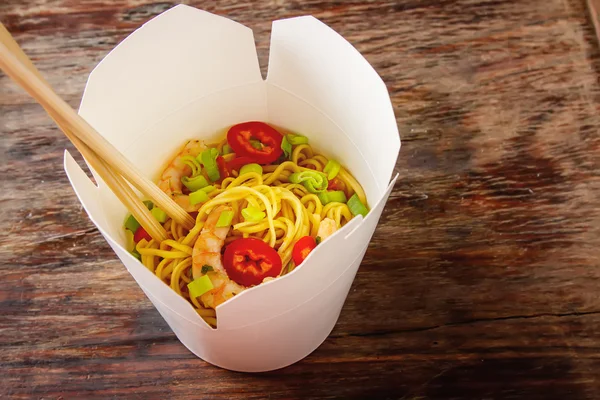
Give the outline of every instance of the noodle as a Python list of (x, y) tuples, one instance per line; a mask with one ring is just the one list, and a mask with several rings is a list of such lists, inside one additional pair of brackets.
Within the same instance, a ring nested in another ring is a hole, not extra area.
[[(309, 235), (316, 238), (322, 222), (329, 218), (337, 230), (354, 217), (347, 203), (333, 202), (323, 205), (319, 197), (301, 184), (288, 181), (292, 173), (307, 171), (323, 171), (329, 160), (324, 156), (316, 153), (309, 144), (294, 145), (290, 160), (278, 164), (262, 165), (262, 174), (255, 171), (240, 174), (234, 170), (231, 175), (221, 181), (211, 182), (215, 189), (207, 193), (208, 200), (195, 206), (197, 213), (195, 226), (189, 231), (168, 217), (163, 224), (169, 238), (159, 243), (142, 239), (135, 246), (143, 264), (160, 279), (193, 305), (196, 312), (211, 326), (216, 327), (216, 311), (189, 293), (188, 284), (194, 280), (193, 265), (194, 247), (211, 212), (224, 204), (231, 208), (231, 228), (224, 240), (226, 245), (240, 238), (254, 237), (261, 240), (276, 250), (282, 261), (281, 276), (293, 270), (296, 266), (291, 262), (294, 245), (300, 238)], [(366, 196), (361, 186), (346, 169), (341, 168), (337, 176), (344, 186), (346, 194), (350, 196), (355, 193), (362, 203), (366, 205)], [(257, 221), (244, 219), (241, 211), (250, 206), (264, 214), (264, 218)], [(227, 138), (212, 145), (222, 154)], [(199, 168), (189, 169), (207, 177), (205, 170), (202, 174)], [(228, 162), (236, 155), (228, 154), (223, 156)], [(170, 165), (176, 165), (176, 158)], [(187, 196), (179, 192), (181, 197)]]

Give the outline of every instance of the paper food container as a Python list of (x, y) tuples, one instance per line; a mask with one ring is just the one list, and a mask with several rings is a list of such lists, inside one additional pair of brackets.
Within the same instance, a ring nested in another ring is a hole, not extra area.
[(157, 177), (168, 160), (187, 139), (198, 138), (210, 141), (232, 124), (252, 120), (260, 120), (307, 135), (315, 149), (343, 163), (364, 187), (371, 210), (366, 218), (356, 217), (313, 251), (302, 265), (285, 276), (245, 291), (217, 308), (218, 329), (213, 329), (201, 319), (186, 300), (178, 295), (126, 251), (123, 223), (127, 211), (99, 177), (95, 176), (98, 186), (90, 181), (68, 152), (65, 153), (65, 170), (78, 197), (93, 222), (182, 343), (197, 356), (210, 363), (231, 370), (252, 372), (273, 370), (289, 365), (307, 356), (325, 340), (334, 326), (396, 178), (390, 181), (399, 151), (400, 141), (390, 98), (383, 81), (353, 46), (324, 24), (310, 16), (274, 21), (272, 31), (268, 76), (266, 80), (261, 77), (252, 30), (234, 21), (180, 4), (156, 17), (134, 32), (105, 57), (89, 76), (79, 112), (92, 126), (153, 180)]

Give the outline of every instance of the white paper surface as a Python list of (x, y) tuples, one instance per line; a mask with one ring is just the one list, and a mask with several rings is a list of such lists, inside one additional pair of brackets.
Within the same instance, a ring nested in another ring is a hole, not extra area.
[(336, 33), (312, 17), (276, 21), (273, 28), (269, 74), (266, 82), (261, 79), (251, 30), (234, 22), (187, 6), (180, 5), (156, 17), (130, 36), (103, 60), (90, 76), (79, 113), (151, 178), (155, 178), (170, 155), (189, 138), (214, 139), (217, 132), (233, 124), (249, 120), (263, 120), (307, 135), (315, 148), (345, 164), (364, 187), (372, 210), (365, 219), (359, 216), (314, 250), (300, 268), (281, 278), (243, 292), (217, 308), (218, 329), (213, 330), (197, 315), (190, 304), (157, 278), (123, 248), (125, 239), (122, 225), (126, 210), (103, 184), (93, 185), (70, 156), (65, 153), (65, 169), (75, 191), (90, 217), (129, 271), (185, 346), (205, 360), (221, 367), (241, 371), (266, 371), (286, 366), (303, 358), (319, 346), (333, 328), (396, 178), (389, 182), (399, 150), (400, 142), (389, 96), (381, 79), (353, 47)]

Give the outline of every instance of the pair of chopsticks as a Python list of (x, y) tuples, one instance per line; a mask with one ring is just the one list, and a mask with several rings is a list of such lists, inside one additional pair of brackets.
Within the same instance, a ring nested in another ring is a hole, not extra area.
[(138, 198), (130, 185), (130, 183), (151, 200), (176, 222), (190, 230), (195, 224), (194, 219), (170, 197), (144, 176), (127, 159), (56, 94), (45, 80), (2, 23), (0, 23), (0, 68), (35, 99), (46, 111), (91, 166), (153, 239), (160, 241), (167, 239), (167, 233), (161, 224), (156, 220), (143, 202)]

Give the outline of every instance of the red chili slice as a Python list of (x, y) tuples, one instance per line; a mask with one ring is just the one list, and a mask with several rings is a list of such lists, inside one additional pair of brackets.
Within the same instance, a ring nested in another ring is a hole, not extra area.
[(219, 170), (220, 176), (219, 182), (220, 181), (221, 181), (230, 176), (231, 176), (230, 169), (227, 163), (223, 157), (219, 155), (216, 159), (216, 162)]
[(315, 238), (311, 236), (304, 236), (297, 241), (294, 246), (292, 253), (292, 258), (296, 266), (300, 265), (306, 258), (313, 249), (317, 246)]
[[(281, 145), (283, 137), (277, 130), (263, 122), (251, 121), (232, 126), (227, 133), (227, 139), (228, 143), (238, 157), (249, 157), (251, 161), (261, 164), (268, 164), (277, 160), (282, 153)], [(253, 146), (250, 140), (259, 140), (263, 148), (258, 149)]]
[(243, 166), (254, 162), (251, 158), (247, 157), (235, 157), (227, 163), (229, 170), (239, 170)]
[(140, 226), (136, 231), (134, 234), (134, 242), (137, 243), (141, 240), (144, 239), (146, 239), (148, 241), (152, 240), (152, 238), (148, 232), (142, 227)]
[(261, 240), (254, 238), (242, 238), (231, 242), (226, 248), (223, 258), (223, 262), (225, 270), (230, 279), (241, 285), (248, 287), (260, 284), (265, 277), (275, 277), (280, 274), (282, 267), (282, 262), (278, 253), (271, 247)]

